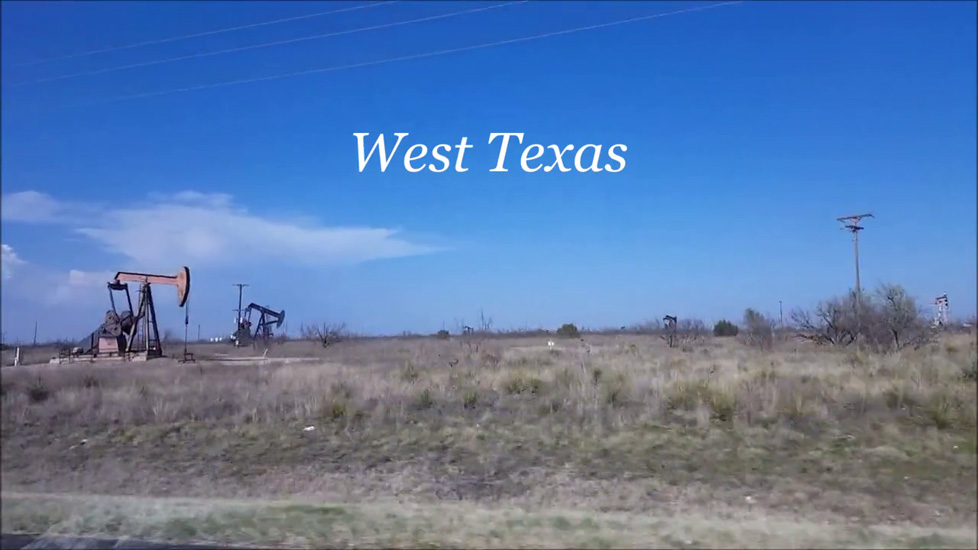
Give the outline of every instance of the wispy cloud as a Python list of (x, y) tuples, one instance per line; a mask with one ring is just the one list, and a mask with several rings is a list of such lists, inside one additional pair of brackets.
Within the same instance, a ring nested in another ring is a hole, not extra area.
[(19, 297), (50, 306), (56, 306), (69, 304), (80, 305), (90, 304), (98, 297), (105, 298), (106, 284), (116, 272), (95, 272), (72, 269), (68, 270), (56, 270), (25, 260), (8, 244), (0, 244), (2, 251), (2, 289), (5, 295), (9, 292)]
[(26, 191), (11, 194), (3, 195), (0, 214), (4, 221), (15, 222), (50, 222), (58, 220), (58, 216), (62, 213), (63, 206), (48, 195), (34, 191)]
[(44, 193), (25, 191), (2, 196), (2, 219), (6, 222), (60, 224), (104, 250), (127, 258), (130, 267), (149, 268), (177, 263), (199, 267), (240, 265), (266, 261), (291, 264), (318, 265), (347, 265), (369, 261), (413, 256), (441, 251), (445, 248), (413, 242), (403, 236), (397, 229), (364, 227), (333, 227), (302, 221), (264, 217), (236, 204), (232, 196), (187, 191), (171, 195), (151, 195), (145, 202), (121, 207), (89, 203), (64, 202)]
[(16, 253), (11, 246), (4, 244), (0, 244), (0, 278), (4, 281), (11, 279), (16, 270), (26, 263)]

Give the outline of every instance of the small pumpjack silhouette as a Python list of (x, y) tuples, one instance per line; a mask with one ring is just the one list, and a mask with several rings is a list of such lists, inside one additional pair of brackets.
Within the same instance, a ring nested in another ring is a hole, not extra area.
[[(236, 346), (240, 347), (248, 345), (256, 346), (262, 344), (266, 346), (274, 336), (272, 328), (280, 328), (285, 318), (285, 310), (277, 311), (251, 302), (244, 311), (238, 323), (238, 327), (233, 337)], [(260, 314), (256, 323), (252, 323), (251, 316), (256, 311)]]

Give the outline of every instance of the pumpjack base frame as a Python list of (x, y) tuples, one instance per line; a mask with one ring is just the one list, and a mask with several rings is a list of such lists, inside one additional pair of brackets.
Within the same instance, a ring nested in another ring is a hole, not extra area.
[(76, 363), (108, 363), (131, 362), (144, 362), (153, 359), (164, 357), (160, 355), (151, 355), (144, 351), (121, 354), (101, 354), (97, 356), (87, 355), (65, 355), (52, 358), (49, 362), (51, 364)]

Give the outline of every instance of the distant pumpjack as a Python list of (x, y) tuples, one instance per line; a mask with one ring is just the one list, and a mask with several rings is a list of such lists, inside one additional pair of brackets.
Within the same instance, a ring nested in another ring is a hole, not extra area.
[[(280, 328), (285, 318), (285, 311), (276, 311), (252, 302), (245, 309), (239, 322), (237, 330), (233, 336), (233, 340), (239, 347), (250, 344), (257, 345), (258, 343), (267, 344), (274, 336), (272, 328)], [(252, 323), (251, 316), (254, 311), (260, 312), (256, 323)], [(251, 330), (254, 325), (254, 331)]]
[(670, 348), (674, 347), (676, 342), (676, 337), (678, 320), (676, 316), (666, 315), (662, 318), (665, 323), (665, 331), (664, 338)]

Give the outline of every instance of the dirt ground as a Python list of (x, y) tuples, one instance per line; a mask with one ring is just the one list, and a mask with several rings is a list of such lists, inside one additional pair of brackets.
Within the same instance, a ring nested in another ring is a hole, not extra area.
[[(958, 335), (923, 349), (881, 356), (815, 349), (788, 341), (762, 352), (730, 339), (706, 339), (676, 350), (651, 336), (601, 336), (559, 341), (553, 350), (540, 338), (474, 340), (384, 339), (342, 342), (326, 350), (308, 341), (273, 348), (262, 363), (208, 361), (232, 349), (222, 344), (194, 346), (198, 364), (179, 364), (168, 358), (145, 363), (36, 365), (2, 369), (3, 531), (137, 536), (159, 540), (237, 544), (379, 547), (690, 547), (973, 547), (977, 544), (975, 335)], [(305, 356), (317, 361), (289, 362), (283, 358)]]

